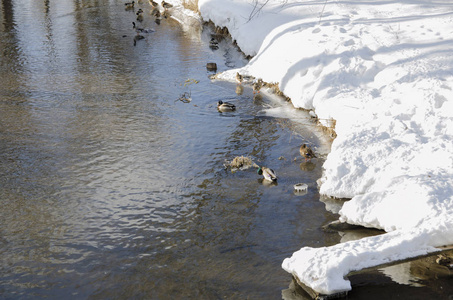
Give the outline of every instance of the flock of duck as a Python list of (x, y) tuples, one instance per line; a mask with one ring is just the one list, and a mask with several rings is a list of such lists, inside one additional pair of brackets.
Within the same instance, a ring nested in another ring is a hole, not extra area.
[[(266, 167), (262, 166), (264, 167), (258, 167), (258, 171), (257, 172), (258, 174), (263, 176), (265, 180), (272, 181), (270, 182), (275, 182), (277, 181), (277, 177), (276, 173), (273, 169)], [(317, 157), (311, 148), (305, 144), (304, 144), (302, 145), (301, 145), (299, 150), (302, 157), (307, 161), (311, 160), (313, 158), (317, 158)]]
[[(169, 9), (170, 9), (174, 6), (168, 2), (162, 1), (160, 5), (156, 2), (152, 0), (149, 0), (149, 4), (150, 4), (152, 8), (150, 14), (155, 17), (155, 23), (159, 25), (163, 17), (164, 18), (168, 18), (170, 15)], [(136, 34), (134, 37), (134, 47), (138, 41), (146, 38), (140, 33), (150, 33), (155, 31), (152, 29), (139, 27), (133, 20), (132, 24)], [(134, 1), (125, 3), (125, 10), (135, 10), (136, 4), (141, 4), (142, 0), (137, 0), (137, 3)], [(139, 8), (136, 13), (136, 22), (142, 22), (144, 17), (144, 10), (141, 8)]]
[[(153, 0), (149, 0), (149, 4), (152, 6), (151, 15), (155, 17), (155, 23), (159, 25), (162, 17), (166, 18), (170, 16), (169, 10), (174, 6), (167, 2), (163, 1), (159, 4)], [(266, 181), (277, 182), (277, 177), (275, 171), (270, 168), (262, 166), (263, 167), (258, 167), (257, 173), (263, 176)], [(132, 24), (136, 34), (134, 38), (134, 47), (137, 41), (146, 38), (140, 33), (150, 33), (154, 31), (153, 29), (140, 28), (133, 20)], [(317, 157), (311, 148), (304, 144), (300, 148), (300, 154), (306, 161)], [(234, 104), (228, 102), (218, 101), (217, 107), (220, 112), (229, 112), (237, 110)], [(252, 83), (253, 94), (259, 93), (264, 83), (262, 79), (256, 79)], [(136, 13), (136, 22), (142, 22), (144, 12), (142, 8), (139, 8)], [(125, 10), (135, 10), (135, 0), (134, 1), (125, 3)], [(236, 72), (235, 80), (240, 86), (244, 81), (244, 76)], [(210, 48), (215, 50), (219, 48), (217, 40), (213, 37), (210, 42)], [(139, 5), (143, 0), (137, 0)]]
[[(218, 101), (217, 106), (218, 110), (222, 112), (225, 112), (232, 111), (236, 110), (236, 106), (233, 104), (228, 102)], [(258, 79), (253, 81), (252, 84), (253, 94), (259, 93), (264, 83), (262, 79), (260, 78)], [(244, 76), (240, 74), (237, 71), (235, 78), (237, 83), (240, 85), (242, 84), (244, 80)]]
[[(276, 172), (272, 169), (267, 167), (261, 166), (263, 167), (258, 167), (257, 173), (263, 176), (265, 180), (273, 182), (277, 182), (277, 177)], [(311, 160), (313, 158), (317, 158), (314, 152), (310, 147), (305, 144), (300, 146), (299, 151), (302, 157), (307, 161)], [(228, 102), (224, 102), (220, 100), (217, 104), (217, 107), (220, 112), (227, 112), (236, 110), (236, 106), (233, 104)], [(257, 79), (252, 82), (253, 93), (259, 93), (261, 88), (263, 85), (263, 79)], [(235, 78), (237, 83), (241, 85), (244, 80), (244, 76), (237, 72)]]

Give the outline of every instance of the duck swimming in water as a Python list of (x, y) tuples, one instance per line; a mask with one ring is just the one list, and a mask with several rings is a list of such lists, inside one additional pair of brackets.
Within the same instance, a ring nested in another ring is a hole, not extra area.
[(277, 182), (277, 177), (275, 172), (271, 169), (266, 167), (259, 167), (257, 172), (259, 175), (263, 175), (264, 179), (275, 182), (276, 180)]
[(125, 3), (125, 8), (126, 10), (130, 10), (134, 8), (135, 1), (131, 1), (133, 2), (129, 2)]
[(134, 46), (136, 46), (137, 41), (140, 40), (144, 39), (145, 37), (142, 35), (141, 35), (137, 32), (136, 36), (134, 38), (133, 43), (134, 41)]
[(219, 49), (219, 45), (217, 40), (213, 37), (212, 37), (209, 43), (209, 47), (214, 50), (215, 50)]
[(137, 33), (141, 32), (144, 33), (150, 33), (154, 32), (154, 29), (147, 28), (143, 28), (137, 27), (135, 22), (132, 22), (133, 26), (133, 30), (134, 28)]
[(141, 8), (137, 11), (136, 16), (137, 14), (136, 20), (140, 22), (144, 21), (143, 20), (143, 11)]
[(230, 111), (234, 111), (236, 108), (234, 104), (228, 102), (218, 101), (217, 106), (218, 110), (222, 112)]

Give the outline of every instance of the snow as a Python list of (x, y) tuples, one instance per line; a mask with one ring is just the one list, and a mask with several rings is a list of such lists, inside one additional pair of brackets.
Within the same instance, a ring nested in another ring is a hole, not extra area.
[(324, 164), (324, 173), (319, 182), (321, 194), (342, 198), (350, 198), (339, 212), (341, 221), (386, 230), (386, 234), (343, 243), (330, 247), (314, 248), (304, 247), (283, 261), (282, 267), (319, 293), (328, 294), (351, 289), (350, 283), (343, 277), (351, 271), (435, 251), (438, 246), (453, 244), (453, 10), (453, 4), (447, 0), (356, 1), (328, 0), (198, 0), (201, 17), (206, 21), (212, 20), (215, 25), (226, 27), (243, 52), (254, 57), (245, 67), (224, 72), (219, 77), (232, 81), (236, 72), (279, 84), (280, 90), (290, 97), (294, 107), (313, 111), (326, 126), (333, 118), (337, 135)]

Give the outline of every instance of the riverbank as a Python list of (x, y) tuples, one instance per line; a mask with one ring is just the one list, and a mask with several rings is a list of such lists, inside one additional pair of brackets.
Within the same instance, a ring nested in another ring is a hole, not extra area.
[(325, 163), (323, 176), (319, 181), (320, 193), (334, 197), (350, 199), (340, 211), (340, 221), (386, 230), (387, 234), (324, 248), (304, 248), (283, 262), (283, 268), (312, 288), (326, 294), (351, 288), (349, 282), (342, 277), (357, 268), (368, 267), (383, 261), (402, 259), (434, 251), (439, 246), (452, 244), (453, 180), (453, 119), (452, 115), (453, 65), (450, 55), (453, 49), (451, 22), (453, 14), (453, 6), (446, 1), (440, 1), (434, 5), (424, 1), (390, 3), (348, 2), (255, 1), (239, 0), (225, 2), (221, 0), (200, 0), (197, 5), (202, 18), (228, 30), (233, 39), (245, 54), (253, 57), (245, 67), (223, 72), (220, 78), (233, 81), (236, 72), (278, 84), (281, 91), (290, 98), (295, 107), (312, 111), (320, 121), (327, 125), (334, 120), (337, 136)]

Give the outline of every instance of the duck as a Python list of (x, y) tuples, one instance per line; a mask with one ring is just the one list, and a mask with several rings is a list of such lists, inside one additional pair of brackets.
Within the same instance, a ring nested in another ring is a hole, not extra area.
[(156, 17), (160, 16), (160, 12), (158, 8), (155, 8), (151, 10), (151, 15)]
[(173, 5), (167, 2), (163, 1), (161, 3), (162, 6), (165, 10), (173, 7)]
[(213, 37), (212, 37), (209, 43), (209, 47), (214, 50), (217, 50), (219, 48), (218, 41)]
[(233, 104), (228, 102), (224, 102), (220, 100), (219, 102), (218, 100), (217, 106), (218, 110), (222, 112), (229, 111), (234, 111), (236, 108), (237, 107)]
[(133, 9), (134, 7), (135, 1), (131, 1), (133, 2), (129, 2), (125, 3), (125, 8), (128, 9)]
[(135, 22), (132, 22), (133, 26), (133, 29), (135, 29), (137, 33), (140, 32), (145, 33), (149, 33), (154, 32), (154, 30), (149, 28), (143, 28), (137, 27)]
[(161, 13), (158, 9), (154, 9), (152, 12), (152, 15), (157, 19), (155, 20), (160, 20), (162, 17)]
[(312, 149), (305, 144), (303, 144), (300, 148), (300, 153), (305, 159), (305, 161), (310, 160), (312, 159), (310, 158), (317, 158), (317, 157), (314, 153)]
[(275, 172), (271, 169), (266, 167), (259, 167), (257, 172), (259, 175), (263, 175), (264, 179), (274, 182), (277, 181), (277, 176)]
[(137, 14), (136, 20), (140, 22), (144, 21), (143, 20), (143, 11), (141, 8), (137, 11), (136, 16)]
[(133, 42), (134, 40), (134, 46), (136, 46), (136, 42), (139, 40), (141, 40), (145, 38), (142, 34), (141, 36), (137, 31), (136, 37), (135, 35)]
[(253, 94), (258, 93), (259, 93), (261, 88), (263, 85), (263, 81), (261, 78), (257, 80), (252, 84), (253, 92)]
[(158, 5), (158, 3), (152, 0), (149, 0), (150, 5), (153, 7), (157, 7)]
[(237, 72), (236, 75), (236, 77), (235, 78), (237, 83), (240, 84), (241, 84), (243, 80), (243, 76)]
[(444, 266), (450, 269), (453, 269), (453, 260), (452, 258), (442, 254), (438, 255), (438, 256), (436, 260), (436, 263), (442, 266)]
[(170, 17), (171, 17), (171, 15), (169, 11), (168, 10), (164, 10), (162, 13), (162, 16), (166, 19)]

